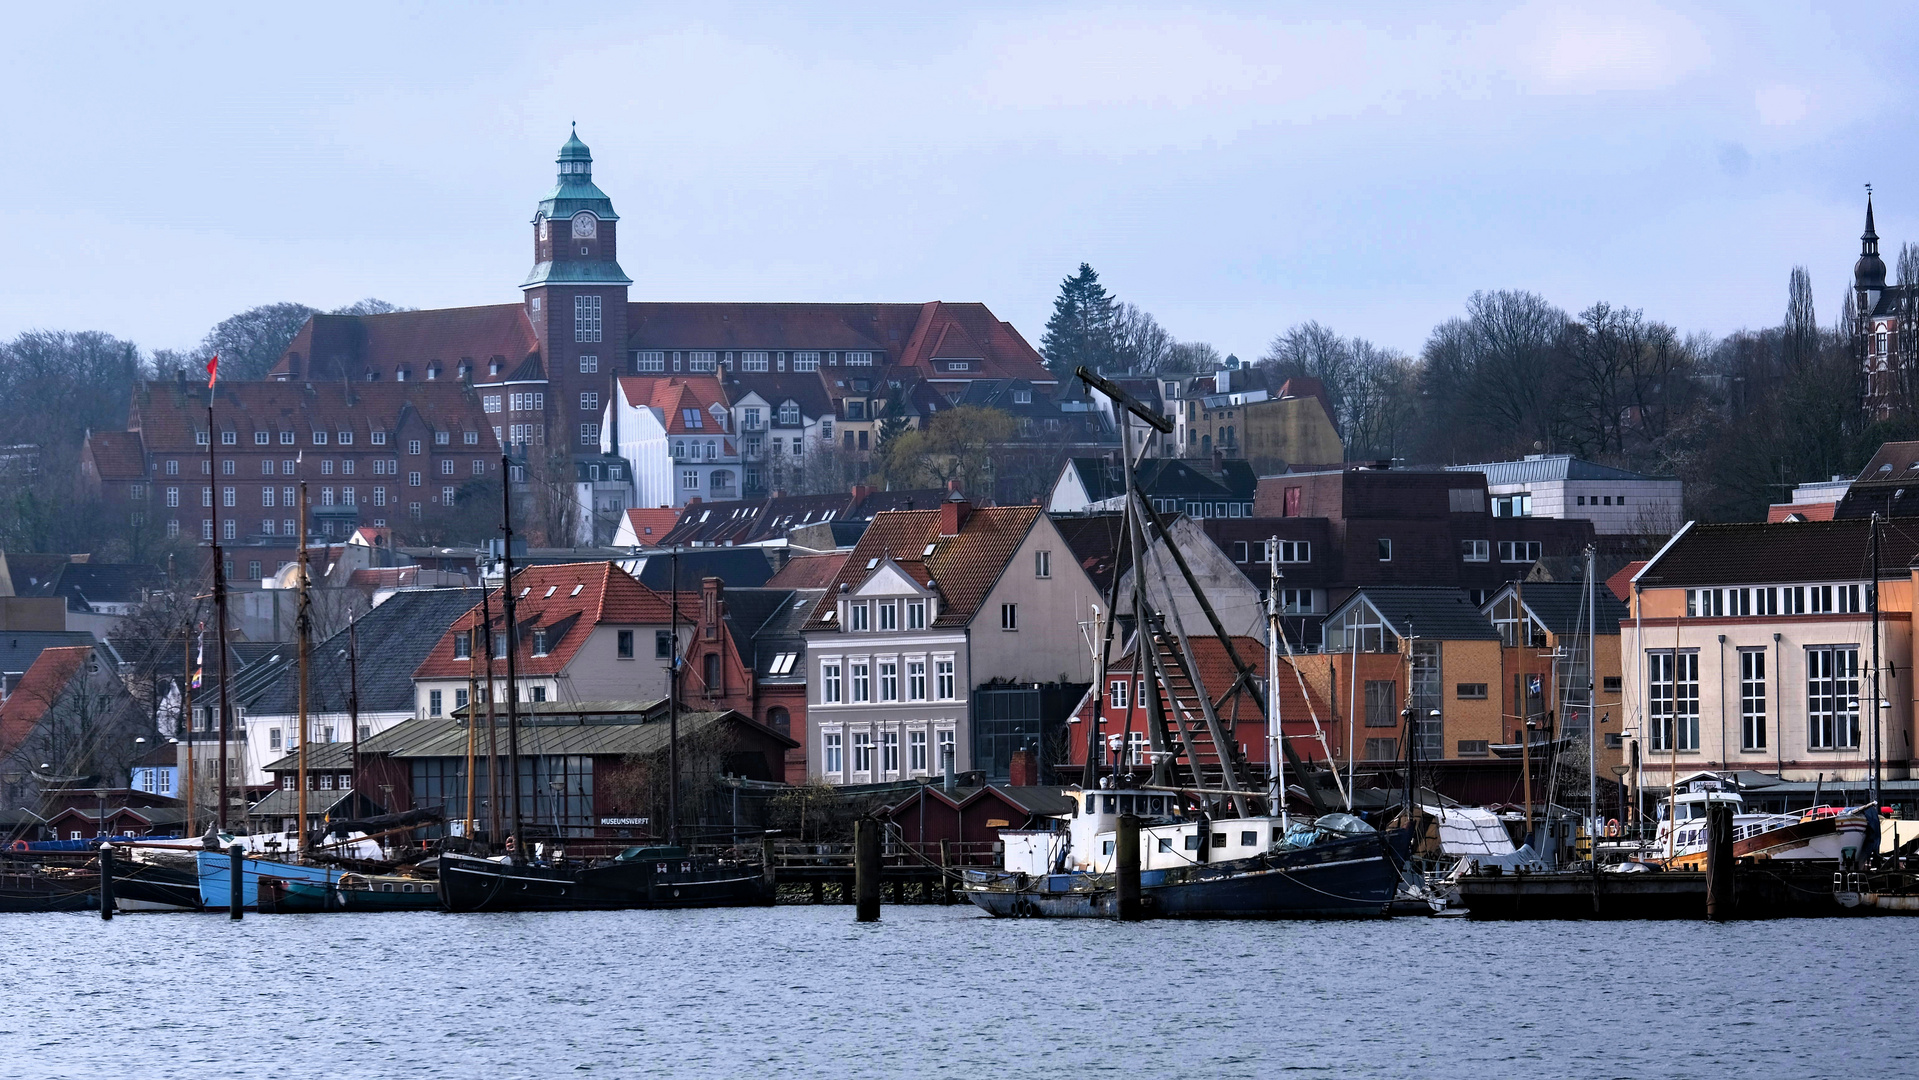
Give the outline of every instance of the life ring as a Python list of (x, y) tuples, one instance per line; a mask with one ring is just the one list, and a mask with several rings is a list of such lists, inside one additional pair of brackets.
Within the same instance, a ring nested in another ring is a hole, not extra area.
[(1609, 837), (1617, 837), (1619, 833), (1620, 824), (1617, 818), (1607, 820), (1606, 829), (1606, 835)]
[(9, 850), (17, 852), (26, 852), (30, 850), (29, 842), (22, 840), (16, 840), (10, 845)]

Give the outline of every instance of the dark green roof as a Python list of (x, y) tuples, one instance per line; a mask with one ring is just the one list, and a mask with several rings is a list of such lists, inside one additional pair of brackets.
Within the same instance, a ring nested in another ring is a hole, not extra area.
[(1360, 589), (1353, 600), (1363, 599), (1379, 613), (1396, 635), (1434, 640), (1499, 640), (1492, 622), (1472, 603), (1465, 590), (1445, 587), (1373, 586)]
[(631, 284), (632, 279), (626, 276), (617, 262), (609, 260), (586, 262), (538, 262), (520, 286), (526, 288), (543, 284)]
[(592, 160), (590, 150), (577, 136), (577, 129), (570, 133), (569, 138), (560, 150), (558, 160), (562, 161), (575, 160), (584, 160), (589, 162)]

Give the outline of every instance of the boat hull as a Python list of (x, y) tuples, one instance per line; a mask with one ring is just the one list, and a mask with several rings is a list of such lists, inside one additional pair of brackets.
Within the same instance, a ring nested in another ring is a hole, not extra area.
[(117, 908), (122, 911), (172, 911), (201, 910), (203, 903), (197, 870), (192, 866), (178, 866), (138, 862), (116, 863), (114, 877), (114, 892)]
[(439, 897), (444, 909), (455, 912), (649, 909), (766, 906), (774, 902), (773, 890), (756, 865), (715, 863), (705, 860), (639, 861), (580, 867), (554, 867), (532, 864), (520, 865), (445, 853), (439, 863)]
[[(243, 861), (242, 888), (242, 903), (244, 907), (257, 910), (259, 902), (259, 883), (262, 876), (295, 881), (317, 882), (323, 885), (330, 885), (338, 881), (343, 872), (338, 869), (246, 857)], [(198, 882), (202, 905), (207, 908), (224, 909), (230, 905), (230, 855), (225, 852), (202, 851), (197, 853)]]
[[(1400, 881), (1396, 852), (1408, 839), (1403, 829), (1314, 845), (1309, 848), (1175, 870), (1141, 872), (1142, 917), (1176, 919), (1329, 919), (1389, 917)], [(1112, 874), (1058, 874), (1039, 877), (992, 871), (970, 871), (966, 873), (965, 895), (978, 907), (997, 917), (1114, 918), (1118, 913), (1118, 898)]]
[(0, 913), (75, 912), (99, 910), (98, 880), (82, 878), (53, 879), (38, 873), (18, 874), (0, 874)]

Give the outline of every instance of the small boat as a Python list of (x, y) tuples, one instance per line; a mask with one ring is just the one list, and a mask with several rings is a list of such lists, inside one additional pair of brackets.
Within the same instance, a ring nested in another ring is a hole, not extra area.
[(445, 910), (457, 912), (696, 908), (772, 905), (775, 890), (759, 863), (707, 855), (693, 855), (680, 846), (630, 847), (611, 859), (582, 862), (562, 859), (556, 863), (508, 861), (442, 852), (439, 859), (439, 894)]
[(334, 888), (334, 894), (342, 910), (355, 911), (435, 910), (441, 907), (437, 881), (416, 876), (349, 873), (343, 876)]
[(1175, 817), (1176, 796), (1159, 791), (1067, 791), (1078, 805), (1063, 830), (1001, 830), (1004, 852), (1001, 871), (965, 871), (964, 895), (983, 910), (1000, 917), (1113, 918), (1119, 913), (1114, 852), (1119, 814), (1141, 813), (1140, 893), (1143, 917), (1195, 919), (1218, 918), (1270, 919), (1377, 918), (1389, 916), (1400, 887), (1410, 836), (1404, 828), (1381, 833), (1351, 814), (1329, 813), (1309, 822), (1266, 817), (1212, 819)]
[(262, 874), (258, 886), (258, 910), (263, 913), (276, 914), (302, 914), (332, 912), (342, 910), (338, 900), (336, 886), (326, 882), (275, 877)]
[[(242, 886), (242, 903), (245, 908), (258, 909), (260, 898), (260, 883), (263, 878), (272, 878), (284, 881), (315, 882), (324, 887), (337, 882), (344, 872), (341, 868), (286, 862), (248, 854), (243, 861)], [(196, 853), (199, 889), (203, 906), (212, 909), (224, 909), (230, 906), (231, 856), (227, 851), (202, 851)]]

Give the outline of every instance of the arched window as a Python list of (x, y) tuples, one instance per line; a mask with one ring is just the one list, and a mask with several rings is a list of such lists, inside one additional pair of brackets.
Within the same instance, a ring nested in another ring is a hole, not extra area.
[(707, 653), (703, 659), (703, 673), (705, 686), (709, 692), (717, 692), (723, 689), (721, 675), (721, 656), (717, 653)]
[(1210, 452), (1212, 445), (1212, 437), (1209, 433), (1201, 436), (1201, 447), (1203, 452)]
[(780, 707), (774, 707), (767, 712), (767, 725), (781, 734), (789, 734), (791, 727), (790, 715), (787, 709)]

